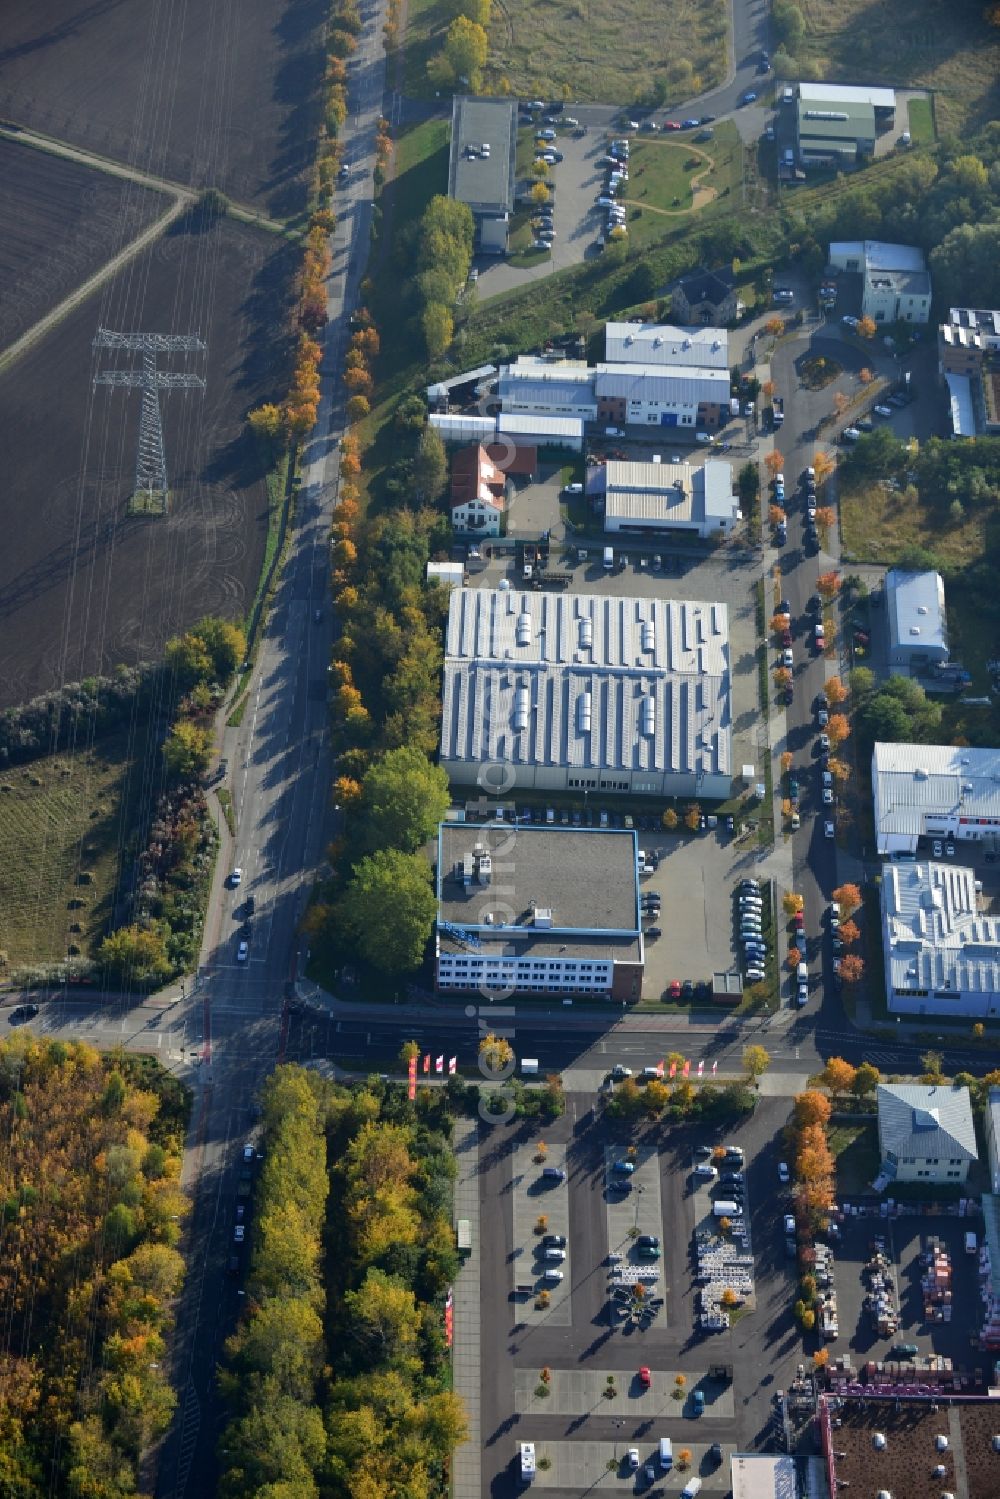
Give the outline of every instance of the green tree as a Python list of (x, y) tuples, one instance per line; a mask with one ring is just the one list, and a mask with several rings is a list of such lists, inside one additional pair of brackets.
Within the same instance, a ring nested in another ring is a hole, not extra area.
[(414, 970), (420, 964), (435, 917), (436, 903), (431, 884), (431, 869), (422, 857), (393, 849), (384, 849), (359, 860), (337, 908), (343, 927), (354, 940), (363, 959), (380, 971), (394, 973)]
[(431, 360), (439, 358), (445, 353), (452, 341), (454, 330), (452, 314), (447, 307), (436, 303), (432, 303), (425, 307), (421, 316), (421, 325), (428, 356)]
[(444, 55), (455, 78), (464, 82), (472, 93), (480, 92), (481, 72), (486, 60), (488, 44), (486, 31), (482, 25), (464, 15), (459, 15), (449, 26), (444, 46)]
[(390, 848), (413, 853), (431, 838), (444, 817), (450, 802), (449, 782), (445, 770), (433, 763), (419, 750), (408, 745), (389, 751), (373, 763), (366, 773), (362, 785), (363, 837), (368, 849)]
[(758, 1044), (749, 1044), (744, 1047), (742, 1055), (743, 1067), (749, 1078), (755, 1081), (766, 1072), (770, 1064), (771, 1059), (769, 1054), (763, 1046)]
[(162, 749), (164, 761), (168, 772), (172, 778), (179, 781), (197, 779), (207, 770), (212, 754), (212, 731), (187, 719), (179, 719), (172, 727)]
[(215, 679), (223, 684), (227, 683), (238, 666), (245, 659), (247, 646), (246, 635), (242, 629), (228, 621), (214, 616), (206, 616), (195, 625), (194, 632), (204, 643), (211, 658)]
[(147, 929), (134, 924), (120, 928), (104, 938), (98, 951), (99, 961), (108, 972), (110, 980), (126, 987), (133, 984), (144, 986), (164, 981), (172, 971), (167, 953), (165, 937), (158, 927)]
[(249, 412), (247, 419), (249, 428), (256, 438), (268, 443), (275, 444), (284, 438), (284, 423), (281, 408), (273, 404), (265, 404)]
[(490, 1032), (479, 1043), (478, 1053), (481, 1060), (493, 1075), (499, 1075), (507, 1071), (514, 1060), (514, 1053), (509, 1041)]
[(792, 55), (804, 35), (804, 19), (800, 8), (790, 0), (774, 0), (772, 7), (772, 17), (776, 34), (779, 40)]
[(419, 1329), (419, 1320), (414, 1293), (399, 1278), (370, 1267), (362, 1284), (356, 1291), (348, 1291), (343, 1298), (348, 1321), (348, 1335), (358, 1340), (366, 1349), (369, 1357), (380, 1364), (391, 1360), (415, 1344)]
[(180, 689), (184, 691), (201, 681), (209, 680), (212, 670), (211, 656), (203, 640), (192, 631), (168, 641), (165, 648), (165, 660), (168, 671), (173, 675)]
[(879, 1069), (869, 1062), (865, 1061), (858, 1065), (850, 1090), (858, 1097), (863, 1099), (875, 1091), (881, 1080), (881, 1075)]
[(413, 483), (415, 498), (419, 501), (433, 504), (441, 497), (447, 481), (447, 459), (444, 444), (439, 434), (434, 428), (426, 426), (421, 435), (413, 462)]

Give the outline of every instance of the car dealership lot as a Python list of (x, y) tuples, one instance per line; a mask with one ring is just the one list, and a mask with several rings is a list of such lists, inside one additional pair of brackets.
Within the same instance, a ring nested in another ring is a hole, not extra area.
[[(544, 1321), (553, 1326), (569, 1326), (571, 1322), (571, 1243), (568, 1237), (569, 1208), (567, 1182), (543, 1175), (546, 1170), (566, 1170), (566, 1148), (559, 1145), (548, 1147), (544, 1161), (536, 1163), (537, 1144), (517, 1146), (513, 1163), (513, 1249), (511, 1260), (514, 1291), (518, 1302), (518, 1318), (529, 1326)], [(542, 1214), (548, 1219), (543, 1232), (567, 1237), (565, 1260), (548, 1262), (544, 1256), (541, 1233), (536, 1233), (536, 1223)], [(547, 1269), (562, 1272), (562, 1281), (547, 1280), (544, 1273)], [(548, 1291), (548, 1306), (537, 1306), (538, 1292)]]
[[(710, 1418), (731, 1420), (735, 1413), (732, 1387), (709, 1378), (707, 1368), (664, 1369), (650, 1364), (651, 1383), (648, 1389), (639, 1377), (639, 1363), (631, 1369), (551, 1369), (547, 1397), (537, 1396), (538, 1370), (518, 1369), (515, 1374), (515, 1411), (519, 1414), (622, 1416), (627, 1418), (681, 1421)], [(695, 1390), (701, 1390), (705, 1398), (704, 1418), (695, 1417)], [(674, 1398), (678, 1374), (686, 1381), (679, 1399)], [(604, 1392), (611, 1387), (616, 1392), (609, 1398)], [(614, 1386), (608, 1384), (609, 1376), (613, 1376)]]
[[(723, 1444), (722, 1461), (711, 1454), (710, 1445), (692, 1442), (685, 1435), (683, 1444), (691, 1451), (691, 1462), (683, 1470), (676, 1462), (669, 1473), (663, 1473), (658, 1460), (658, 1444), (647, 1437), (635, 1441), (536, 1441), (536, 1458), (548, 1460), (548, 1468), (540, 1468), (532, 1486), (568, 1490), (580, 1495), (593, 1488), (620, 1489), (625, 1485), (648, 1491), (650, 1487), (643, 1471), (647, 1463), (653, 1463), (657, 1475), (654, 1483), (658, 1492), (667, 1495), (678, 1495), (693, 1474), (702, 1477), (703, 1492), (729, 1490), (730, 1456), (737, 1448)], [(637, 1446), (640, 1460), (638, 1472), (629, 1467), (628, 1452), (629, 1445)]]

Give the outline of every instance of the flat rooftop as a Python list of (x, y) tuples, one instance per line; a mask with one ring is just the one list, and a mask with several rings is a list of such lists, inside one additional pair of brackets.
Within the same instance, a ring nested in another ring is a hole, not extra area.
[(725, 328), (609, 321), (605, 328), (605, 362), (636, 362), (648, 365), (685, 366), (728, 369), (728, 332)]
[(965, 746), (880, 743), (874, 745), (872, 778), (876, 802), (876, 824), (879, 834), (923, 834), (925, 815), (957, 816), (961, 822), (995, 824), (1000, 821), (1000, 750)]
[[(509, 213), (514, 203), (514, 151), (516, 135), (516, 107), (514, 101), (456, 96), (453, 102), (452, 135), (449, 168), (449, 196), (468, 205), (473, 212), (501, 216)], [(489, 158), (482, 158), (478, 149), (485, 144), (490, 146)], [(476, 149), (476, 156), (466, 154), (467, 147)]]
[(920, 994), (996, 993), (1000, 988), (1000, 920), (979, 914), (974, 869), (952, 862), (905, 862), (884, 866), (881, 896), (887, 969), (894, 992)]
[[(834, 1449), (843, 1455), (835, 1459), (837, 1481), (846, 1483), (843, 1493), (857, 1499), (874, 1499), (883, 1490), (900, 1499), (941, 1499), (942, 1493), (951, 1493), (963, 1499), (995, 1499), (1000, 1492), (1000, 1454), (992, 1449), (992, 1438), (1000, 1429), (1000, 1401), (940, 1402), (937, 1410), (932, 1410), (930, 1401), (903, 1401), (869, 1400), (864, 1408), (850, 1399), (835, 1413), (842, 1424), (832, 1433)], [(948, 1449), (939, 1453), (934, 1440), (939, 1435), (948, 1437)], [(884, 1450), (877, 1450), (873, 1441), (877, 1432), (887, 1438)], [(933, 1476), (937, 1464), (944, 1466), (944, 1476)]]
[[(618, 940), (622, 959), (639, 944), (637, 841), (633, 831), (501, 824), (448, 823), (439, 828), (437, 887), (439, 920), (515, 946), (517, 954), (553, 955), (565, 949), (567, 937), (571, 937), (574, 954), (607, 955), (609, 938)], [(491, 871), (487, 881), (464, 884), (463, 865), (479, 845), (490, 855)], [(551, 927), (535, 926), (536, 912), (551, 911)], [(442, 948), (449, 951), (449, 939), (442, 933)]]

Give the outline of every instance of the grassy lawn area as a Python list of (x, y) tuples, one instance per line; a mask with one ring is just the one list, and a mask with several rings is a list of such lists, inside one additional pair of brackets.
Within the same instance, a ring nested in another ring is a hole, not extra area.
[[(940, 566), (949, 569), (965, 567), (984, 553), (984, 531), (982, 514), (971, 513), (957, 525), (946, 511), (935, 511), (921, 503), (914, 490), (894, 490), (875, 484), (864, 489), (841, 491), (840, 518), (844, 560), (893, 564), (907, 548), (918, 546), (932, 553)], [(1000, 532), (990, 539), (990, 551), (1000, 538)]]
[[(569, 100), (628, 103), (649, 94), (656, 83), (666, 83), (668, 103), (673, 105), (721, 82), (726, 70), (729, 12), (724, 0), (680, 0), (666, 8), (654, 0), (548, 0), (540, 6), (525, 0), (506, 0), (493, 6), (483, 92), (512, 92), (521, 98), (565, 98)], [(440, 48), (455, 10), (441, 0), (409, 0), (406, 37), (406, 92), (428, 96), (427, 62)]]
[(42, 758), (0, 773), (0, 944), (11, 967), (64, 960), (73, 946), (84, 956), (90, 956), (93, 942), (103, 934), (118, 876), (120, 850), (130, 833), (140, 806), (145, 729), (133, 742), (125, 732), (110, 736), (91, 749)]
[(806, 25), (804, 40), (794, 48), (798, 60), (816, 63), (822, 78), (853, 82), (859, 79), (898, 87), (920, 86), (935, 90), (935, 112), (938, 129), (947, 135), (977, 128), (995, 115), (996, 80), (1000, 72), (1000, 35), (986, 24), (984, 8), (977, 6), (945, 10), (934, 0), (916, 0), (907, 8), (904, 26), (896, 9), (884, 0), (801, 0), (800, 6)]
[(908, 124), (913, 144), (920, 145), (933, 143), (935, 136), (933, 107), (930, 99), (914, 98), (908, 102)]
[(698, 144), (671, 136), (638, 139), (633, 147), (627, 197), (629, 230), (633, 243), (639, 245), (662, 237), (675, 227), (681, 216), (705, 209), (729, 196), (741, 184), (743, 151), (735, 126), (727, 121), (716, 127), (716, 135), (712, 142)]
[(835, 1158), (838, 1195), (856, 1195), (866, 1193), (877, 1174), (880, 1161), (875, 1120), (833, 1124), (827, 1132), (830, 1148)]

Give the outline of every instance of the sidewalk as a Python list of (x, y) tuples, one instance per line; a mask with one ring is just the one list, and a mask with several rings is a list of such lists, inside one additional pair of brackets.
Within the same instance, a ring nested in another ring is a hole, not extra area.
[(481, 1343), (479, 1171), (478, 1118), (457, 1120), (455, 1128), (454, 1152), (458, 1170), (454, 1196), (454, 1219), (468, 1219), (471, 1229), (471, 1250), (461, 1267), (453, 1289), (454, 1338), (453, 1345), (453, 1388), (464, 1402), (468, 1423), (468, 1439), (455, 1451), (452, 1461), (452, 1486), (454, 1499), (480, 1499), (482, 1479), (481, 1448)]

